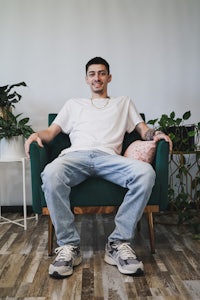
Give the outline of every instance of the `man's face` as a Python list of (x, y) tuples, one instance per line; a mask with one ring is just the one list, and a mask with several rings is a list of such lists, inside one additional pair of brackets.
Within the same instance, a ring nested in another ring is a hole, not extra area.
[(91, 90), (93, 93), (101, 95), (102, 94), (107, 93), (107, 85), (111, 80), (112, 77), (111, 76), (108, 72), (105, 66), (101, 64), (94, 64), (89, 66), (86, 76), (86, 81), (89, 86), (90, 86)]

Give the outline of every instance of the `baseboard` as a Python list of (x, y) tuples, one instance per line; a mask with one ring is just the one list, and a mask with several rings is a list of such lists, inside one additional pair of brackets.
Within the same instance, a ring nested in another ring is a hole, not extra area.
[[(23, 215), (23, 206), (1, 206), (1, 212), (4, 213), (10, 213), (8, 212), (15, 213), (22, 213)], [(32, 214), (33, 212), (32, 206), (27, 206), (27, 214)]]

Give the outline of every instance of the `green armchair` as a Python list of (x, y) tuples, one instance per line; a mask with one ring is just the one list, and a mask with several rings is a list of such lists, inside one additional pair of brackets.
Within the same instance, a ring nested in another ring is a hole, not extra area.
[[(33, 211), (38, 214), (49, 214), (43, 192), (41, 188), (41, 179), (40, 175), (46, 164), (50, 163), (53, 159), (57, 157), (61, 150), (70, 146), (70, 141), (68, 136), (61, 132), (54, 140), (44, 146), (44, 148), (40, 148), (35, 142), (31, 144), (30, 149), (31, 174), (32, 192), (32, 201)], [(103, 206), (119, 206), (122, 202), (127, 189), (121, 187), (117, 185), (100, 178), (91, 178), (72, 188), (70, 196), (72, 211), (74, 207)], [(149, 228), (151, 252), (155, 254), (155, 244), (153, 222), (153, 212), (157, 212), (165, 210), (168, 204), (168, 167), (169, 147), (168, 143), (162, 140), (157, 143), (156, 155), (152, 164), (156, 173), (156, 179), (149, 202), (145, 209), (148, 217), (148, 224)], [(125, 134), (123, 145), (122, 154), (123, 154), (128, 145), (141, 137), (134, 131), (129, 134)], [(48, 252), (51, 256), (53, 245), (53, 226), (49, 215), (48, 242)], [(57, 114), (49, 114), (49, 119), (48, 123), (51, 124)], [(143, 114), (140, 115), (144, 118)]]

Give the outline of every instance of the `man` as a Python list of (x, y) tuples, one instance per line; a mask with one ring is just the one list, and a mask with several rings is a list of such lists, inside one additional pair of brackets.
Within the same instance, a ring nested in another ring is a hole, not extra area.
[(106, 89), (112, 78), (107, 61), (100, 57), (95, 57), (86, 64), (86, 82), (91, 90), (91, 99), (74, 98), (67, 101), (52, 124), (45, 130), (32, 134), (26, 142), (25, 147), (28, 157), (30, 144), (35, 140), (42, 148), (44, 142), (48, 143), (62, 131), (70, 135), (71, 147), (63, 150), (57, 159), (46, 166), (42, 174), (42, 186), (55, 230), (58, 246), (55, 250), (57, 256), (50, 266), (49, 271), (50, 276), (58, 278), (67, 277), (73, 273), (73, 268), (81, 263), (82, 259), (80, 248), (80, 238), (74, 224), (74, 216), (70, 208), (69, 196), (71, 188), (91, 176), (101, 177), (129, 189), (115, 217), (115, 229), (108, 238), (104, 258), (106, 263), (117, 266), (119, 271), (124, 274), (138, 274), (143, 272), (143, 263), (139, 261), (130, 243), (134, 233), (137, 223), (141, 217), (150, 196), (155, 179), (155, 172), (150, 164), (137, 160), (126, 158), (120, 155), (125, 132), (132, 132), (135, 128), (144, 140), (157, 140), (164, 139), (172, 145), (170, 138), (161, 132), (157, 132), (149, 128), (143, 121), (137, 111), (132, 100), (128, 97), (111, 98), (108, 94)]

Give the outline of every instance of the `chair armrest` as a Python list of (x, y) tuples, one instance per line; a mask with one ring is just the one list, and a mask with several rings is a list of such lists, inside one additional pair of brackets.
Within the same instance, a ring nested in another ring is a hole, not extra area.
[(168, 184), (169, 164), (169, 143), (164, 140), (160, 140), (157, 144), (157, 148), (155, 158), (153, 164), (156, 174), (156, 182), (155, 187), (159, 192), (160, 206), (160, 210), (165, 210), (168, 204)]
[(33, 142), (30, 146), (30, 155), (31, 175), (32, 195), (32, 203), (33, 211), (36, 213), (40, 213), (42, 212), (41, 197), (41, 183), (42, 185), (41, 177), (41, 173), (46, 165), (50, 162), (49, 156), (48, 145), (44, 145), (43, 149), (35, 142)]
[(169, 143), (164, 140), (160, 140), (157, 144), (156, 154), (155, 157), (153, 165), (156, 172), (157, 176), (165, 177), (165, 181), (167, 177), (167, 183), (168, 181), (168, 172), (169, 154)]

